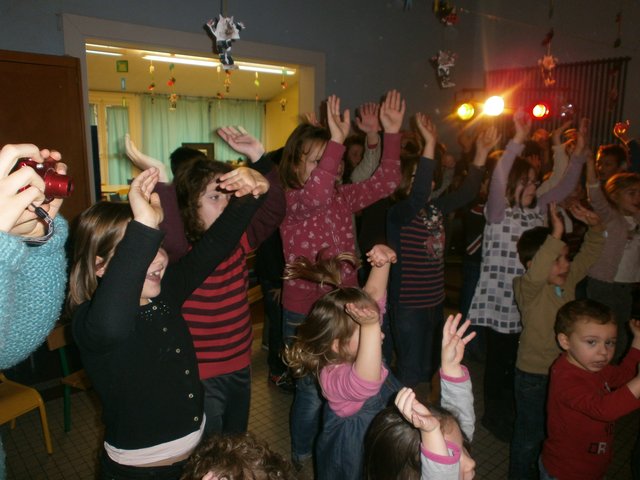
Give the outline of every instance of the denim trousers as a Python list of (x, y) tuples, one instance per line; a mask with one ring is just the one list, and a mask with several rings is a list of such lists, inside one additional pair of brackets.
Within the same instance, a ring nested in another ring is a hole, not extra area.
[(264, 312), (267, 318), (268, 324), (268, 350), (267, 363), (269, 367), (269, 374), (277, 375), (281, 375), (286, 372), (286, 365), (283, 363), (281, 355), (284, 344), (283, 339), (282, 308), (279, 300), (275, 300), (273, 291), (282, 288), (282, 283), (269, 280), (261, 280), (260, 284), (263, 297)]
[(543, 464), (542, 459), (540, 456), (538, 460), (539, 476), (539, 480), (557, 480), (556, 477), (551, 476), (546, 470)]
[(414, 387), (421, 382), (429, 382), (435, 372), (439, 367), (441, 335), (443, 323), (443, 308), (442, 304), (432, 307), (415, 308), (392, 304), (390, 310), (391, 327), (393, 335), (397, 361), (397, 377), (405, 386)]
[[(316, 378), (311, 374), (304, 377), (296, 379), (295, 384), (296, 388), (290, 414), (291, 457), (294, 462), (300, 462), (312, 456), (316, 439), (320, 431), (321, 417), (323, 401)], [(283, 309), (283, 318), (284, 338), (286, 343), (290, 344), (292, 338), (295, 334), (296, 327), (305, 320), (305, 315)]]
[(527, 373), (516, 368), (514, 385), (515, 389), (515, 399), (516, 413), (513, 436), (510, 448), (509, 480), (534, 480), (538, 478), (537, 464), (541, 451), (542, 443), (545, 438), (546, 412), (546, 404), (548, 384), (548, 375)]
[(490, 328), (486, 328), (487, 350), (484, 383), (484, 401), (485, 409), (483, 419), (483, 423), (492, 433), (497, 434), (504, 439), (510, 438), (512, 434), (513, 423), (515, 416), (514, 381), (515, 366), (520, 333), (510, 334), (500, 333)]
[(215, 433), (230, 434), (247, 432), (250, 406), (251, 390), (251, 371), (249, 366), (238, 371), (206, 379), (202, 381), (205, 396), (204, 401), (204, 411), (206, 415), (205, 436)]

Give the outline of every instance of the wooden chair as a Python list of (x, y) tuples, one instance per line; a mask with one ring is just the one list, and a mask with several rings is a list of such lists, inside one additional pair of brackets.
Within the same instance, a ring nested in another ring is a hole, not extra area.
[(64, 392), (63, 404), (64, 410), (64, 428), (65, 432), (71, 431), (71, 389), (73, 388), (85, 391), (92, 385), (84, 369), (71, 372), (67, 357), (66, 346), (72, 343), (69, 324), (58, 324), (47, 337), (47, 344), (50, 351), (58, 350), (61, 366), (62, 374), (61, 383), (63, 384)]
[(40, 394), (36, 389), (8, 380), (0, 371), (0, 425), (11, 421), (11, 429), (15, 428), (16, 418), (32, 410), (38, 408), (39, 410), (43, 433), (46, 449), (49, 455), (53, 453), (52, 444), (49, 430), (47, 417), (44, 403)]

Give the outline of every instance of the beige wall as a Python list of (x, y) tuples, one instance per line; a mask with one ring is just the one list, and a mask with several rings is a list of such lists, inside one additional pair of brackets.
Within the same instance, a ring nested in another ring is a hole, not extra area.
[[(299, 87), (296, 85), (283, 91), (282, 94), (275, 97), (266, 104), (265, 131), (265, 147), (267, 151), (278, 149), (284, 145), (289, 135), (298, 124), (299, 114)], [(283, 112), (280, 101), (284, 99), (287, 103)]]

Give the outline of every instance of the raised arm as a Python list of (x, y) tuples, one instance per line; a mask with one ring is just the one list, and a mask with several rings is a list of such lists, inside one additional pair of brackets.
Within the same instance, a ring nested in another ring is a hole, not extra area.
[(167, 170), (165, 164), (159, 160), (145, 154), (138, 149), (131, 139), (128, 132), (125, 136), (125, 152), (133, 164), (138, 168), (143, 171), (153, 167), (157, 169), (159, 173), (159, 183), (167, 183), (168, 179)]
[(570, 121), (564, 123), (553, 131), (551, 135), (552, 139), (553, 163), (553, 168), (551, 174), (547, 180), (543, 182), (537, 190), (535, 194), (539, 197), (555, 187), (563, 177), (566, 171), (569, 162), (569, 158), (566, 152), (567, 144), (561, 142), (561, 134), (571, 125)]
[(514, 116), (515, 134), (513, 139), (508, 143), (504, 152), (494, 169), (490, 185), (486, 209), (486, 218), (489, 223), (500, 223), (504, 217), (507, 206), (506, 193), (508, 177), (511, 169), (517, 156), (524, 150), (524, 143), (528, 137), (531, 126), (531, 120), (524, 111), (520, 110)]
[(588, 152), (587, 141), (587, 137), (589, 125), (588, 119), (581, 119), (576, 142), (576, 146), (570, 160), (569, 166), (561, 180), (550, 190), (538, 198), (538, 205), (541, 210), (545, 209), (550, 202), (560, 202), (566, 198), (575, 188), (580, 178), (582, 171)]
[(354, 169), (351, 175), (351, 182), (356, 183), (361, 182), (371, 177), (379, 165), (381, 152), (380, 143), (380, 137), (379, 133), (381, 129), (379, 118), (380, 107), (378, 104), (370, 102), (364, 104), (359, 107), (356, 119), (356, 124), (360, 130), (366, 134), (364, 153), (363, 159)]
[(378, 244), (373, 247), (370, 251), (366, 253), (367, 259), (372, 267), (366, 283), (363, 290), (369, 294), (373, 300), (379, 303), (386, 297), (389, 273), (391, 264), (396, 263), (397, 259), (395, 251), (386, 245)]
[(417, 113), (415, 117), (417, 127), (425, 142), (422, 153), (422, 157), (418, 161), (412, 184), (407, 198), (397, 203), (391, 207), (388, 213), (388, 221), (395, 224), (404, 225), (413, 219), (420, 209), (425, 206), (431, 193), (433, 175), (436, 165), (434, 158), (437, 139), (437, 130), (435, 125), (430, 118), (421, 113)]
[(605, 225), (609, 221), (614, 211), (614, 209), (606, 198), (596, 174), (594, 156), (589, 152), (587, 156), (586, 164), (587, 192), (590, 203), (594, 210)]

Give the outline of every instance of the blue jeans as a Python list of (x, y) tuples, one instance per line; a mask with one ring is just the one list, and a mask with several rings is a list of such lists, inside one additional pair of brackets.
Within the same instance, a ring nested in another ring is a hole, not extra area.
[(551, 476), (546, 470), (543, 464), (541, 457), (539, 457), (538, 462), (538, 466), (540, 474), (539, 475), (539, 480), (557, 480), (556, 477)]
[(202, 381), (204, 392), (204, 411), (206, 415), (205, 436), (215, 433), (230, 434), (247, 432), (250, 406), (251, 390), (251, 375), (250, 366), (238, 371), (210, 378)]
[(516, 368), (514, 385), (515, 392), (516, 413), (513, 436), (510, 449), (509, 480), (533, 480), (538, 478), (537, 462), (541, 452), (542, 443), (545, 438), (546, 412), (546, 403), (548, 383), (548, 375), (535, 374), (524, 372)]
[(418, 383), (431, 381), (432, 376), (439, 366), (441, 333), (443, 322), (443, 308), (441, 304), (434, 307), (422, 308), (407, 307), (400, 305), (392, 305), (389, 310), (392, 329), (396, 351), (398, 378), (403, 384), (409, 387), (415, 387)]
[(268, 348), (269, 346), (267, 361), (269, 368), (269, 374), (277, 375), (281, 375), (286, 372), (286, 365), (282, 362), (281, 353), (284, 344), (283, 339), (282, 308), (279, 300), (274, 299), (273, 291), (282, 288), (282, 282), (277, 282), (270, 280), (261, 280), (260, 284), (263, 297), (264, 312), (268, 320)]
[[(320, 431), (320, 424), (323, 401), (316, 379), (312, 374), (296, 380), (296, 389), (290, 413), (291, 457), (294, 462), (300, 462), (312, 456), (315, 442)], [(286, 343), (290, 345), (296, 327), (305, 320), (305, 315), (283, 309), (283, 318), (284, 338)]]

